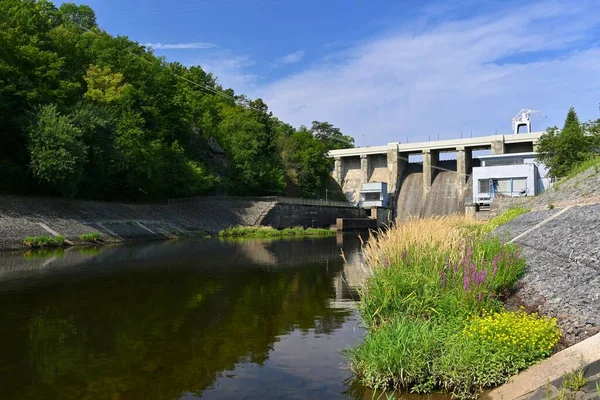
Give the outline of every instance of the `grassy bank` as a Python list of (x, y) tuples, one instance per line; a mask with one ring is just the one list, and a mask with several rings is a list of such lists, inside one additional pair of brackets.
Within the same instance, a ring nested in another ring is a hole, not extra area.
[(368, 241), (364, 249), (365, 260), (374, 272), (361, 293), (360, 311), (368, 333), (358, 346), (347, 351), (351, 368), (362, 384), (381, 390), (391, 389), (423, 393), (445, 391), (459, 398), (473, 398), (484, 389), (502, 384), (513, 374), (550, 355), (560, 336), (556, 321), (527, 314), (523, 311), (506, 312), (501, 300), (523, 273), (525, 264), (516, 245), (509, 245), (489, 235), (486, 224), (459, 217), (446, 217), (423, 220), (413, 220), (382, 233)]
[(27, 247), (37, 248), (50, 247), (61, 247), (65, 242), (65, 238), (62, 236), (48, 236), (42, 235), (44, 236), (35, 236), (37, 237), (30, 236), (25, 238), (23, 242)]
[(223, 230), (219, 232), (219, 237), (235, 237), (258, 238), (298, 237), (309, 236), (320, 236), (322, 237), (335, 235), (335, 231), (329, 229), (296, 227), (279, 230), (271, 227), (234, 227)]

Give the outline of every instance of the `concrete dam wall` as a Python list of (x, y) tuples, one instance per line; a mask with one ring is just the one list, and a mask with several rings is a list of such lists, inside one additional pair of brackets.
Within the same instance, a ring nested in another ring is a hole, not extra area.
[[(406, 169), (407, 173), (400, 185), (395, 204), (395, 215), (397, 221), (404, 221), (411, 217), (429, 218), (427, 217), (464, 213), (466, 186), (467, 182), (463, 184), (457, 171), (436, 170), (431, 186), (425, 193), (424, 186), (424, 179), (421, 163), (409, 163)], [(439, 162), (439, 167), (446, 169), (456, 169), (456, 160), (448, 160)]]
[[(386, 145), (333, 150), (329, 154), (335, 161), (332, 176), (342, 187), (348, 201), (358, 202), (363, 183), (386, 182), (388, 189), (388, 194), (392, 201), (391, 205), (397, 219), (402, 220), (411, 216), (425, 217), (465, 212), (465, 199), (472, 198), (471, 177), (472, 168), (478, 163), (478, 159), (473, 157), (473, 152), (486, 150), (494, 154), (508, 154), (534, 150), (543, 132), (522, 134), (501, 135), (410, 143), (391, 142)], [(412, 163), (408, 162), (410, 156), (422, 157), (422, 163)], [(442, 160), (455, 157), (455, 160)]]

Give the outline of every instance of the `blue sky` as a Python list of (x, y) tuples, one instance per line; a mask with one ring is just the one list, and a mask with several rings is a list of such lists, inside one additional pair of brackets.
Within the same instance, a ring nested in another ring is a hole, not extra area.
[(223, 85), (250, 96), (263, 98), (277, 117), (296, 126), (317, 120), (329, 121), (357, 139), (358, 145), (378, 145), (394, 141), (411, 142), (433, 138), (453, 138), (462, 135), (479, 135), (510, 132), (510, 119), (521, 107), (542, 110), (533, 119), (534, 131), (562, 123), (569, 106), (574, 105), (582, 120), (600, 118), (600, 2), (595, 0), (567, 1), (458, 1), (326, 0), (209, 0), (169, 2), (158, 0), (87, 0), (95, 10), (101, 27), (114, 35), (125, 35), (143, 44), (153, 44), (156, 54), (190, 65), (198, 64), (217, 75)]

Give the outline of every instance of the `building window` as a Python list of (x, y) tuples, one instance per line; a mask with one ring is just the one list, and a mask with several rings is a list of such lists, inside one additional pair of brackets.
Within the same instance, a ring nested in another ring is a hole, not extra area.
[(367, 192), (369, 193), (365, 193), (365, 201), (379, 201), (380, 199), (380, 193)]
[(484, 179), (486, 180), (479, 180), (479, 193), (490, 193), (490, 190), (489, 179)]
[(526, 192), (527, 190), (527, 180), (524, 178), (520, 179), (514, 179), (513, 182), (513, 192), (519, 193), (522, 192)]

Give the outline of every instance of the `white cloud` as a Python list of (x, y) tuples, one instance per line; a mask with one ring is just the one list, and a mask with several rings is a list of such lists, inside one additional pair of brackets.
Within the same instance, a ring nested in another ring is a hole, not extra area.
[(157, 43), (147, 43), (143, 45), (156, 50), (162, 50), (185, 49), (208, 49), (216, 47), (216, 44), (211, 43), (199, 42), (192, 43), (167, 44)]
[(201, 58), (196, 58), (189, 62), (185, 65), (199, 65), (206, 71), (210, 72), (218, 78), (218, 82), (225, 88), (233, 88), (237, 94), (247, 93), (255, 89), (258, 78), (254, 73), (248, 71), (248, 69), (256, 64), (254, 60), (248, 56), (244, 55), (234, 55), (230, 50), (223, 50)]
[(300, 61), (301, 61), (305, 54), (305, 50), (299, 50), (292, 53), (286, 55), (282, 57), (276, 59), (275, 64), (276, 65), (285, 65), (294, 64)]
[(509, 8), (503, 13), (444, 22), (432, 27), (419, 26), (416, 34), (405, 28), (400, 32), (364, 42), (342, 52), (330, 54), (318, 65), (266, 85), (257, 90), (278, 117), (295, 125), (308, 124), (313, 120), (326, 120), (340, 127), (344, 133), (355, 136), (359, 145), (375, 145), (395, 141), (413, 141), (437, 138), (459, 137), (462, 129), (467, 136), (472, 129), (474, 135), (510, 132), (510, 119), (521, 107), (543, 110), (542, 116), (534, 117), (534, 129), (543, 130), (549, 125), (562, 124), (569, 106), (576, 106), (581, 119), (596, 118), (600, 89), (600, 47), (579, 47), (596, 27), (594, 2), (565, 3), (546, 1), (526, 6)]

